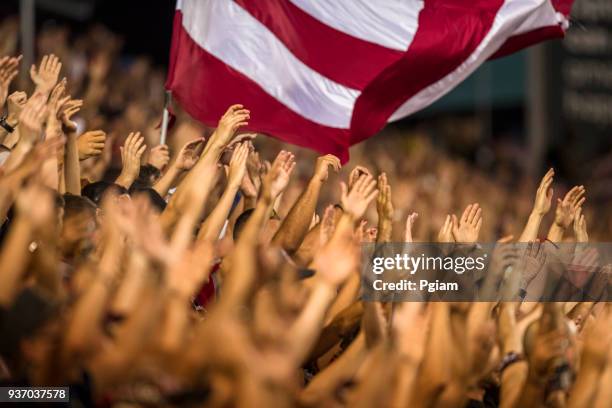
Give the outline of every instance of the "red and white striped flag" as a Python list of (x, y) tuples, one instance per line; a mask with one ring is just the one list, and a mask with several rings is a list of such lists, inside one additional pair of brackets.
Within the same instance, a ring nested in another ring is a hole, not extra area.
[(177, 0), (170, 68), (166, 86), (185, 110), (198, 120), (214, 127), (229, 105), (240, 103), (251, 110), (250, 129), (271, 135), (294, 144), (337, 155), (344, 161), (348, 159), (348, 148), (380, 131), (388, 122), (398, 120), (426, 107), (454, 88), (487, 59), (507, 54), (548, 38), (562, 37), (567, 26), (571, 0)]

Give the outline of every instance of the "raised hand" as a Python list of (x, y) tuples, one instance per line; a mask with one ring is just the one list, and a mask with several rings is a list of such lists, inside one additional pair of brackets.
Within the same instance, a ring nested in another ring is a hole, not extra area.
[(144, 143), (144, 137), (141, 136), (140, 132), (131, 132), (128, 136), (123, 146), (120, 148), (123, 168), (118, 178), (117, 178), (116, 183), (128, 189), (129, 189), (132, 184), (139, 174), (142, 155), (146, 149), (146, 145)]
[(83, 104), (83, 100), (74, 100), (70, 99), (63, 104), (60, 108), (58, 114), (62, 124), (63, 129), (68, 132), (77, 132), (77, 124), (71, 120), (74, 115), (79, 112)]
[(77, 145), (79, 157), (79, 160), (84, 160), (88, 158), (97, 156), (101, 155), (104, 149), (106, 140), (106, 133), (101, 130), (95, 130), (93, 131), (88, 131), (79, 136), (77, 140)]
[(8, 114), (9, 118), (13, 118), (17, 119), (19, 116), (26, 103), (28, 98), (26, 93), (21, 91), (17, 91), (9, 95), (7, 100)]
[(351, 172), (349, 176), (348, 186), (349, 190), (350, 190), (358, 179), (363, 175), (367, 175), (371, 176), (372, 174), (371, 173), (366, 167), (362, 166), (356, 166)]
[(453, 236), (456, 242), (465, 243), (472, 243), (477, 241), (482, 224), (482, 211), (478, 204), (476, 203), (467, 206), (459, 220), (453, 214), (453, 225), (452, 230)]
[(451, 215), (447, 215), (443, 224), (441, 228), (438, 233), (437, 240), (441, 243), (451, 243), (455, 241), (452, 232), (453, 224), (453, 220)]
[(554, 223), (559, 227), (566, 230), (572, 222), (577, 211), (582, 205), (586, 199), (584, 196), (585, 192), (584, 186), (575, 186), (564, 196), (563, 200), (558, 199), (557, 204)]
[(545, 244), (538, 242), (531, 242), (527, 244), (525, 251), (519, 261), (518, 269), (521, 274), (520, 283), (520, 289), (525, 290), (533, 279), (539, 274), (546, 262), (547, 254)]
[(331, 238), (335, 230), (335, 210), (333, 205), (329, 205), (324, 211), (322, 219), (320, 223), (319, 237), (320, 245), (322, 246), (326, 244)]
[(224, 148), (230, 142), (232, 138), (240, 128), (248, 125), (248, 121), (250, 118), (250, 110), (244, 109), (243, 105), (236, 104), (229, 107), (225, 114), (221, 118), (215, 132), (217, 137), (216, 142), (220, 143)]
[(347, 186), (343, 181), (341, 184), (341, 203), (344, 210), (349, 215), (355, 220), (361, 218), (365, 213), (369, 205), (377, 196), (379, 192), (376, 188), (376, 182), (370, 174), (362, 174), (354, 184), (349, 192)]
[(413, 212), (407, 217), (406, 222), (404, 238), (404, 242), (409, 242), (407, 243), (413, 242), (413, 227), (415, 222), (418, 217), (418, 213), (414, 212)]
[(249, 148), (246, 143), (242, 143), (235, 148), (231, 158), (229, 166), (228, 181), (228, 186), (232, 186), (238, 188), (242, 182), (246, 173), (246, 164), (249, 152)]
[(148, 156), (147, 163), (151, 165), (161, 171), (169, 162), (170, 158), (168, 149), (168, 145), (160, 145), (153, 147), (150, 151)]
[(330, 166), (336, 172), (340, 171), (341, 165), (340, 160), (334, 155), (329, 154), (324, 156), (320, 156), (317, 160), (315, 167), (314, 178), (315, 178), (322, 182), (326, 181), (328, 177)]
[(272, 165), (272, 167), (266, 176), (263, 183), (264, 191), (264, 197), (268, 199), (274, 200), (284, 191), (288, 184), (291, 174), (296, 166), (295, 157), (292, 153), (282, 150), (277, 156)]
[(50, 190), (45, 188), (41, 185), (33, 183), (22, 189), (16, 200), (16, 208), (19, 214), (26, 218), (34, 227), (42, 227), (47, 226), (54, 222), (53, 220), (56, 216), (53, 204), (53, 198)]
[(574, 232), (576, 237), (576, 241), (584, 243), (588, 242), (587, 226), (584, 214), (582, 212), (582, 207), (578, 207), (574, 216), (574, 220), (573, 224)]
[(6, 101), (11, 83), (18, 73), (18, 67), (21, 60), (22, 56), (17, 57), (6, 57), (0, 58), (0, 106), (3, 106)]
[(353, 238), (350, 230), (345, 230), (340, 236), (336, 236), (317, 252), (313, 262), (313, 265), (317, 272), (317, 276), (324, 282), (335, 288), (345, 281), (351, 273), (355, 271), (359, 263), (359, 250)]
[(391, 198), (391, 188), (388, 182), (386, 173), (381, 173), (378, 178), (378, 189), (379, 193), (377, 197), (377, 211), (379, 218), (391, 222), (393, 218), (394, 207)]
[(174, 164), (177, 169), (184, 171), (189, 171), (194, 167), (198, 160), (200, 156), (200, 147), (202, 146), (205, 139), (203, 138), (198, 138), (187, 143), (182, 147), (178, 155)]
[(41, 140), (43, 122), (44, 122), (48, 114), (48, 110), (44, 98), (40, 96), (33, 96), (23, 109), (20, 115), (20, 143), (23, 143), (31, 145)]
[(552, 201), (553, 194), (553, 190), (551, 187), (555, 173), (552, 167), (543, 177), (537, 190), (533, 210), (535, 213), (541, 216), (545, 215), (550, 210)]
[(57, 83), (62, 66), (62, 64), (55, 55), (51, 54), (52, 55), (45, 55), (42, 60), (38, 68), (33, 64), (30, 70), (30, 75), (32, 80), (36, 86), (36, 90), (35, 93), (39, 93), (44, 95), (48, 95)]

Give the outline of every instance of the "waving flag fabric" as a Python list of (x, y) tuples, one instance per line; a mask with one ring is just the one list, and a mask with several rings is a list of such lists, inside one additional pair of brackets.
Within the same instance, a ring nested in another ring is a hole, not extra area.
[(451, 90), (488, 59), (508, 54), (545, 39), (564, 36), (572, 0), (177, 0), (169, 74), (166, 86), (185, 110), (197, 119), (213, 127), (230, 104), (241, 103), (251, 110), (250, 128), (294, 144), (337, 155), (344, 161), (348, 159), (348, 147), (378, 133), (388, 122), (400, 119), (426, 107)]

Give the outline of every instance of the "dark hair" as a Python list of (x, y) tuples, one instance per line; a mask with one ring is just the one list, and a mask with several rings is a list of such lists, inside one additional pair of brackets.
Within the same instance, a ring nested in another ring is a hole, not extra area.
[(59, 311), (59, 305), (43, 292), (33, 288), (27, 288), (21, 291), (13, 303), (0, 318), (0, 333), (4, 333), (0, 338), (0, 354), (7, 358), (14, 359), (19, 358), (19, 345), (21, 341), (35, 336), (42, 327), (53, 319)]
[(253, 208), (244, 211), (237, 219), (234, 226), (233, 233), (233, 237), (234, 241), (237, 241), (239, 236), (251, 215), (253, 214), (254, 210)]
[(91, 200), (88, 197), (78, 196), (68, 193), (63, 195), (64, 205), (64, 217), (69, 217), (75, 215), (84, 211), (89, 211), (91, 215), (95, 216), (97, 208), (96, 204)]
[(139, 175), (132, 185), (131, 189), (133, 188), (144, 189), (152, 187), (152, 186), (159, 177), (161, 175), (161, 171), (154, 166), (150, 164), (145, 164), (140, 167)]
[(163, 212), (167, 204), (165, 200), (160, 196), (158, 192), (151, 188), (135, 187), (134, 186), (129, 191), (130, 195), (136, 195), (141, 194), (146, 195), (153, 207), (159, 211), (159, 212)]
[(92, 201), (98, 206), (100, 205), (105, 193), (110, 189), (114, 189), (120, 195), (124, 194), (128, 194), (128, 190), (117, 184), (105, 181), (99, 181), (86, 185), (82, 190), (82, 196), (86, 197)]

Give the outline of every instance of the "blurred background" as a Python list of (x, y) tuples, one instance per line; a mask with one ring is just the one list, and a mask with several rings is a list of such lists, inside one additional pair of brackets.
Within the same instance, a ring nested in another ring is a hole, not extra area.
[[(402, 207), (419, 208), (412, 197), (418, 192), (429, 191), (438, 202), (445, 181), (453, 185), (455, 179), (466, 178), (474, 195), (492, 195), (501, 202), (511, 195), (521, 196), (516, 215), (528, 211), (533, 190), (546, 168), (554, 166), (561, 188), (555, 191), (560, 195), (573, 184), (586, 184), (590, 208), (599, 208), (598, 219), (602, 236), (609, 236), (612, 226), (609, 204), (612, 193), (612, 20), (612, 2), (608, 0), (576, 0), (572, 13), (572, 25), (565, 40), (548, 42), (513, 55), (486, 63), (459, 87), (427, 109), (407, 119), (389, 125), (383, 132), (351, 150), (351, 164), (367, 164), (377, 169), (396, 173), (399, 177), (419, 177), (416, 187), (400, 183)], [(144, 129), (149, 144), (155, 144), (163, 102), (163, 85), (170, 44), (175, 0), (5, 0), (0, 3), (0, 55), (23, 53), (26, 67), (45, 53), (54, 52), (63, 60), (71, 87), (95, 109), (83, 112), (84, 127), (91, 128), (103, 127), (110, 134), (126, 134), (127, 129)], [(179, 125), (168, 138), (171, 151), (192, 135), (211, 131), (179, 119)], [(504, 203), (494, 203), (495, 211), (500, 217), (491, 234), (513, 232), (517, 229), (506, 225)], [(281, 142), (266, 139), (257, 143), (263, 151), (280, 148)], [(435, 213), (457, 208), (466, 200), (450, 199)], [(111, 176), (119, 164), (112, 159), (104, 174)], [(306, 158), (314, 155), (297, 148)], [(21, 84), (28, 86), (26, 76)]]

